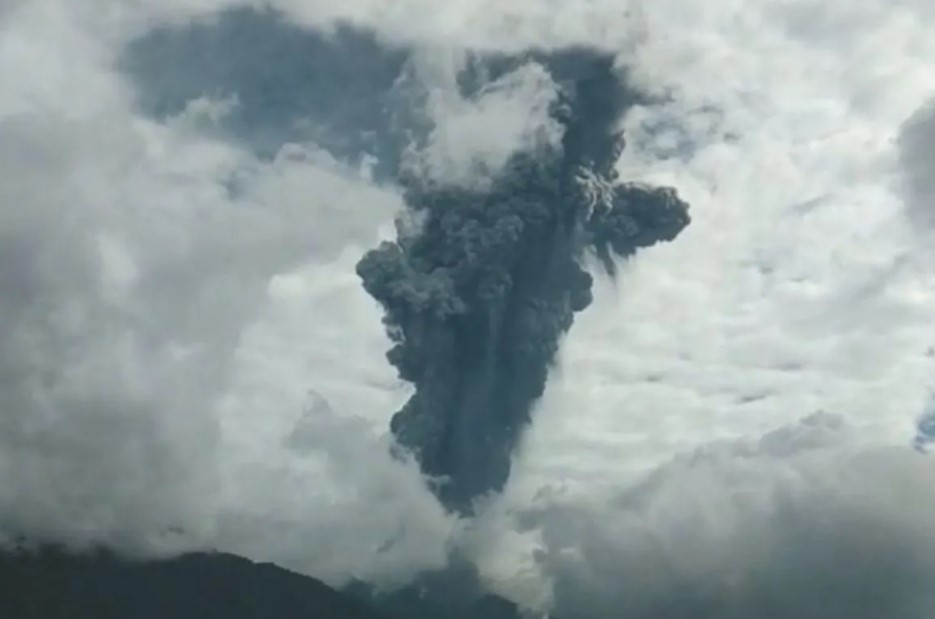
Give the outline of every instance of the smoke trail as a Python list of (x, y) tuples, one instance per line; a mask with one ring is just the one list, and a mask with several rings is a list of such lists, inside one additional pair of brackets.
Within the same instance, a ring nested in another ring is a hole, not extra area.
[(561, 93), (550, 112), (562, 131), (561, 142), (515, 153), (484, 188), (456, 186), (414, 175), (405, 180), (407, 206), (423, 225), (416, 233), (400, 228), (398, 238), (367, 253), (356, 267), (366, 289), (386, 310), (384, 321), (393, 345), (387, 356), (402, 378), (415, 384), (415, 393), (394, 417), (390, 426), (400, 444), (414, 451), (425, 473), (441, 481), (435, 492), (447, 507), (469, 513), (473, 499), (503, 487), (509, 474), (511, 453), (537, 399), (541, 396), (562, 335), (572, 326), (574, 314), (590, 305), (592, 278), (578, 263), (586, 250), (594, 251), (610, 274), (614, 274), (614, 256), (627, 257), (640, 248), (673, 239), (689, 222), (687, 206), (672, 190), (618, 183), (613, 167), (624, 145), (617, 121), (633, 99), (618, 75), (611, 56), (580, 48), (546, 55), (487, 59), (475, 65), (476, 75), (501, 73), (526, 62), (538, 62), (548, 71)]

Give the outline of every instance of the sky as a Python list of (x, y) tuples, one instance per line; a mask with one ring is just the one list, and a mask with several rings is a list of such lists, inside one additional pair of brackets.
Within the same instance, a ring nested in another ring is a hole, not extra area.
[[(224, 30), (233, 9), (262, 5), (243, 1), (21, 0), (0, 7), (0, 531), (85, 546), (101, 542), (146, 556), (213, 547), (279, 563), (338, 585), (354, 576), (391, 586), (442, 563), (453, 545), (474, 556), (491, 588), (558, 616), (603, 617), (622, 607), (632, 616), (746, 616), (770, 608), (789, 617), (927, 616), (935, 546), (933, 462), (909, 448), (935, 388), (933, 209), (935, 153), (934, 5), (922, 0), (564, 2), (559, 0), (481, 1), (276, 0), (256, 30)], [(364, 251), (391, 235), (402, 197), (375, 160), (350, 156), (371, 138), (354, 123), (378, 91), (360, 79), (349, 106), (336, 85), (360, 73), (337, 62), (315, 64), (307, 33), (333, 32), (339, 22), (372, 34), (346, 40), (341, 61), (369, 48), (383, 55), (372, 81), (395, 67), (400, 49), (412, 54), (411, 122), (436, 125), (419, 152), (425, 171), (459, 183), (496, 166), (549, 121), (542, 113), (554, 87), (534, 68), (476, 102), (456, 95), (455, 74), (466, 50), (502, 51), (587, 44), (614, 51), (634, 84), (659, 100), (632, 110), (624, 120), (629, 145), (617, 166), (623, 178), (672, 185), (691, 204), (693, 223), (672, 243), (650, 248), (622, 266), (617, 282), (596, 278), (595, 303), (577, 318), (515, 462), (509, 487), (470, 522), (445, 514), (425, 488), (414, 464), (389, 458), (388, 419), (410, 393), (386, 361), (380, 310), (362, 289), (353, 267)], [(266, 88), (277, 92), (279, 108), (254, 107)], [(331, 79), (305, 88), (310, 65)]]

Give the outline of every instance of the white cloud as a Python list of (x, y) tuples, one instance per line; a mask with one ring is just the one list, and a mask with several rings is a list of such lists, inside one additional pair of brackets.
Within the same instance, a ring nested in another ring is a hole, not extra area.
[(467, 98), (458, 91), (457, 72), (465, 67), (458, 56), (438, 59), (437, 55), (418, 59), (416, 64), (419, 84), (423, 84), (425, 114), (434, 124), (424, 147), (412, 153), (410, 164), (422, 175), (448, 183), (462, 185), (490, 179), (506, 162), (512, 153), (554, 146), (560, 141), (560, 127), (549, 115), (550, 106), (557, 98), (557, 87), (546, 71), (537, 64), (525, 65), (492, 82), (475, 95)]
[[(563, 581), (580, 587), (560, 595), (592, 595), (613, 606), (647, 561), (687, 570), (678, 556), (663, 560), (662, 548), (685, 539), (696, 546), (701, 571), (747, 567), (731, 550), (755, 542), (747, 526), (778, 536), (793, 535), (776, 522), (778, 506), (719, 510), (734, 486), (730, 478), (693, 487), (700, 477), (726, 475), (703, 463), (662, 468), (666, 484), (647, 490), (649, 504), (663, 506), (628, 526), (633, 513), (612, 498), (672, 457), (718, 440), (757, 436), (821, 409), (843, 416), (856, 434), (876, 446), (854, 455), (833, 450), (800, 473), (794, 510), (803, 510), (800, 534), (828, 551), (849, 544), (810, 510), (827, 509), (830, 521), (851, 532), (850, 518), (886, 552), (931, 544), (933, 532), (924, 525), (931, 506), (914, 504), (910, 514), (894, 487), (918, 496), (929, 493), (929, 466), (905, 450), (933, 386), (931, 319), (935, 305), (927, 237), (909, 227), (899, 188), (900, 167), (896, 144), (904, 119), (931, 97), (934, 85), (927, 71), (935, 52), (925, 33), (933, 24), (891, 3), (726, 3), (699, 5), (674, 1), (645, 4), (646, 39), (632, 57), (637, 77), (650, 89), (668, 95), (668, 103), (637, 111), (628, 118), (630, 146), (620, 165), (622, 174), (675, 184), (692, 205), (693, 223), (674, 243), (646, 251), (628, 266), (617, 286), (600, 285), (595, 304), (581, 316), (566, 341), (561, 362), (516, 464), (504, 505), (527, 505), (549, 485), (564, 488), (571, 497), (544, 511), (547, 531), (573, 530), (570, 555), (551, 558)], [(799, 459), (765, 459), (753, 485), (768, 493)], [(494, 575), (517, 570), (518, 549), (512, 561), (501, 552), (486, 558)], [(651, 585), (681, 589), (685, 581), (656, 575)], [(812, 576), (801, 547), (788, 560)], [(693, 507), (696, 500), (713, 510), (713, 522)], [(910, 576), (930, 573), (930, 567), (914, 563)], [(514, 586), (536, 592), (533, 578)], [(737, 533), (718, 537), (729, 524)], [(853, 474), (853, 457), (864, 463)], [(931, 173), (921, 165), (917, 179)]]
[[(510, 575), (506, 590), (525, 594), (527, 603), (555, 608), (557, 616), (608, 617), (834, 617), (927, 616), (934, 598), (927, 583), (933, 569), (932, 461), (904, 448), (869, 445), (850, 432), (842, 419), (821, 414), (753, 440), (725, 441), (666, 463), (640, 482), (625, 483), (603, 498), (571, 492), (543, 496), (533, 503), (501, 509), (479, 534), (480, 541), (491, 543), (484, 560)], [(515, 535), (512, 560), (505, 557), (501, 531), (506, 528)]]
[[(450, 524), (410, 465), (392, 461), (371, 422), (351, 422), (386, 401), (396, 387), (382, 358), (379, 313), (354, 282), (352, 262), (400, 207), (398, 195), (375, 185), (310, 146), (290, 145), (268, 163), (212, 136), (212, 119), (225, 112), (225, 102), (195, 101), (183, 115), (161, 125), (135, 114), (128, 86), (110, 65), (118, 52), (104, 43), (123, 40), (122, 32), (101, 33), (85, 21), (95, 7), (46, 4), (25, 8), (6, 25), (13, 35), (0, 44), (4, 88), (0, 103), (0, 176), (0, 291), (3, 435), (0, 439), (0, 527), (7, 532), (83, 545), (101, 543), (145, 553), (218, 546), (297, 566), (337, 582), (354, 574), (386, 580), (441, 561)], [(336, 374), (340, 364), (314, 355), (349, 353), (360, 349), (274, 330), (269, 313), (289, 290), (289, 279), (308, 285), (304, 272), (320, 272), (332, 280), (337, 259), (345, 302), (293, 294), (293, 317), (353, 336), (359, 324), (341, 319), (352, 315), (380, 339), (372, 349), (353, 357), (345, 381), (362, 378), (361, 369), (375, 374), (378, 385), (357, 387), (347, 399), (333, 384), (324, 387), (337, 412), (314, 409), (304, 421), (329, 438), (317, 444), (317, 459), (284, 444), (305, 405), (301, 396), (328, 367)], [(322, 561), (336, 545), (345, 549), (342, 561)], [(28, 60), (29, 70), (23, 80), (11, 75)], [(386, 545), (376, 561), (372, 552)]]
[[(672, 1), (644, 5), (648, 36), (633, 60), (643, 81), (671, 97), (667, 104), (639, 110), (629, 117), (630, 145), (620, 165), (623, 175), (674, 183), (692, 204), (693, 224), (673, 243), (643, 252), (624, 272), (621, 283), (597, 290), (598, 301), (580, 317), (564, 346), (562, 366), (551, 386), (520, 463), (521, 475), (551, 478), (560, 453), (564, 476), (578, 466), (584, 478), (607, 466), (606, 453), (618, 452), (614, 466), (648, 467), (676, 452), (725, 436), (758, 434), (821, 408), (841, 415), (882, 441), (908, 441), (915, 415), (924, 407), (933, 374), (929, 321), (935, 301), (931, 291), (931, 263), (916, 258), (924, 248), (907, 224), (896, 181), (899, 173), (896, 139), (904, 119), (927, 99), (935, 84), (918, 74), (935, 56), (935, 49), (924, 41), (925, 24), (907, 19), (905, 11), (891, 3), (831, 4), (747, 2), (693, 5)], [(663, 128), (676, 126), (684, 145), (673, 155)], [(822, 21), (839, 24), (835, 34), (815, 34)], [(588, 415), (564, 415), (570, 404)], [(815, 22), (801, 25), (802, 15), (815, 15)]]

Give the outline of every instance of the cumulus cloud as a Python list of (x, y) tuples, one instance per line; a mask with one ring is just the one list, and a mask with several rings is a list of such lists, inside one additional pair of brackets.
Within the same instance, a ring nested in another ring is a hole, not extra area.
[(457, 82), (468, 67), (465, 61), (454, 61), (450, 58), (425, 57), (417, 59), (415, 66), (421, 96), (414, 97), (425, 108), (424, 112), (432, 125), (422, 147), (411, 150), (405, 164), (411, 173), (449, 185), (472, 185), (491, 181), (495, 173), (502, 168), (512, 154), (518, 151), (530, 151), (557, 144), (562, 131), (548, 111), (558, 96), (556, 85), (543, 67), (535, 63), (529, 63), (481, 87), (480, 92), (466, 96)]
[[(678, 452), (719, 438), (762, 433), (818, 408), (843, 414), (856, 428), (886, 442), (905, 443), (912, 436), (914, 419), (927, 402), (933, 374), (930, 326), (933, 304), (930, 263), (919, 259), (925, 245), (907, 224), (898, 182), (900, 168), (897, 140), (902, 122), (928, 98), (935, 84), (918, 76), (935, 53), (923, 40), (923, 27), (891, 3), (862, 3), (858, 22), (821, 38), (800, 23), (811, 3), (776, 6), (755, 2), (693, 7), (674, 1), (643, 5), (646, 38), (630, 59), (634, 77), (664, 100), (634, 111), (627, 119), (629, 145), (620, 162), (621, 175), (674, 185), (692, 206), (694, 223), (678, 241), (629, 264), (618, 287), (597, 283), (593, 311), (583, 316), (564, 344), (561, 370), (553, 377), (518, 469), (531, 488), (558, 477), (599, 485), (610, 462), (627, 470), (652, 466)], [(850, 15), (850, 7), (832, 4), (813, 7), (817, 15)], [(563, 416), (567, 407), (589, 411), (587, 416)]]
[[(504, 505), (533, 505), (555, 485), (566, 493), (537, 510), (529, 531), (501, 534), (496, 550), (481, 560), (492, 580), (548, 609), (550, 602), (570, 616), (613, 616), (628, 608), (634, 616), (925, 616), (932, 602), (924, 591), (932, 569), (924, 558), (933, 535), (926, 522), (930, 506), (909, 498), (928, 493), (930, 465), (907, 448), (931, 388), (931, 266), (924, 236), (908, 226), (899, 180), (907, 166), (924, 185), (924, 131), (908, 139), (923, 151), (902, 163), (896, 143), (904, 120), (931, 95), (932, 81), (917, 78), (934, 56), (908, 6), (867, 2), (854, 14), (851, 5), (741, 3), (702, 7), (664, 1), (645, 5), (646, 40), (635, 52), (634, 76), (666, 100), (629, 115), (629, 144), (619, 168), (677, 186), (693, 207), (694, 223), (678, 241), (627, 267), (620, 287), (597, 286), (595, 305), (570, 335), (537, 419), (516, 465)], [(820, 408), (843, 416), (852, 438), (838, 438), (820, 449), (740, 457), (735, 446), (706, 448), (701, 457), (677, 457), (715, 442), (762, 435)]]
[[(647, 476), (601, 499), (562, 492), (542, 497), (530, 507), (504, 512), (518, 538), (531, 531), (524, 560), (513, 565), (514, 590), (523, 591), (561, 617), (787, 617), (844, 618), (893, 616), (925, 618), (935, 601), (929, 585), (933, 574), (932, 461), (904, 448), (871, 446), (858, 439), (839, 416), (818, 414), (755, 439), (724, 441), (675, 458)], [(521, 576), (530, 581), (535, 573), (550, 583), (545, 596)]]
[[(319, 368), (313, 365), (269, 390), (253, 388), (258, 373), (243, 372), (256, 357), (274, 360), (283, 341), (262, 328), (276, 299), (293, 298), (313, 320), (336, 327), (347, 310), (296, 294), (289, 277), (308, 286), (301, 269), (326, 268), (358, 245), (370, 245), (399, 206), (399, 198), (312, 144), (283, 145), (272, 157), (261, 158), (215, 131), (236, 102), (197, 97), (176, 113), (156, 120), (137, 113), (132, 86), (111, 64), (120, 52), (103, 44), (125, 39), (123, 31), (99, 38), (80, 7), (56, 4), (25, 7), (11, 17), (0, 55), (5, 76), (24, 58), (31, 58), (29, 79), (5, 79), (0, 123), (2, 171), (0, 221), (0, 292), (3, 437), (0, 441), (0, 525), (7, 534), (84, 546), (102, 543), (142, 554), (208, 547), (250, 551), (340, 581), (356, 573), (394, 578), (438, 561), (449, 523), (412, 468), (391, 459), (370, 422), (328, 424), (334, 414), (365, 416), (368, 410), (313, 408), (301, 419), (304, 401), (290, 396), (312, 387)], [(305, 432), (316, 423), (332, 440), (317, 444), (327, 466), (308, 462), (307, 450), (286, 443), (300, 421)], [(345, 548), (344, 561), (321, 562), (333, 544)], [(379, 312), (365, 304), (361, 312), (379, 335)], [(370, 391), (393, 394), (393, 382), (380, 375)], [(278, 543), (258, 545), (275, 528), (283, 534)], [(289, 535), (308, 541), (296, 557)], [(252, 434), (257, 440), (245, 451), (237, 439)], [(324, 348), (323, 342), (307, 341), (303, 353)], [(371, 555), (383, 543), (385, 561)], [(369, 368), (383, 366), (376, 352)]]

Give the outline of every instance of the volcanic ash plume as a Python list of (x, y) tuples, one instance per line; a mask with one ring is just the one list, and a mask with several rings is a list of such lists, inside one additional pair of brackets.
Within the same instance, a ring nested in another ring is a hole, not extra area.
[[(384, 321), (393, 345), (387, 356), (402, 378), (415, 384), (415, 394), (392, 419), (391, 428), (399, 443), (414, 452), (425, 474), (440, 481), (435, 493), (448, 508), (470, 514), (474, 498), (502, 489), (509, 475), (511, 454), (536, 400), (541, 396), (562, 335), (572, 326), (574, 314), (590, 305), (592, 278), (579, 263), (586, 251), (593, 251), (612, 275), (615, 256), (628, 257), (639, 248), (674, 239), (689, 222), (688, 207), (673, 190), (618, 183), (613, 167), (624, 145), (617, 123), (631, 99), (610, 57), (583, 49), (546, 55), (532, 54), (512, 62), (539, 62), (549, 73), (560, 91), (550, 113), (562, 132), (555, 144), (513, 154), (501, 171), (480, 189), (422, 178), (405, 180), (407, 206), (420, 226), (416, 232), (400, 227), (397, 241), (383, 243), (363, 257), (356, 268), (367, 291), (386, 308)], [(500, 68), (512, 61), (500, 58), (488, 64)]]

